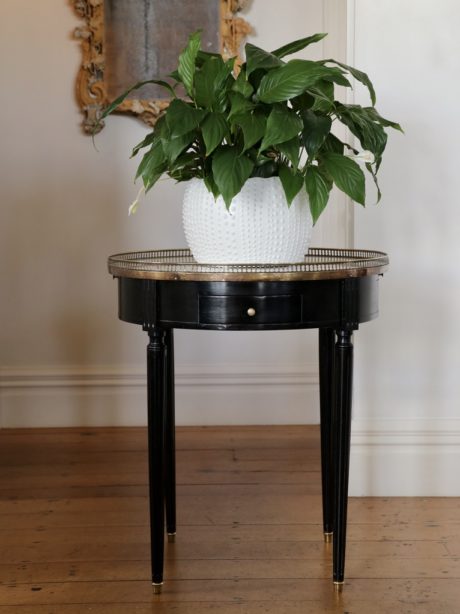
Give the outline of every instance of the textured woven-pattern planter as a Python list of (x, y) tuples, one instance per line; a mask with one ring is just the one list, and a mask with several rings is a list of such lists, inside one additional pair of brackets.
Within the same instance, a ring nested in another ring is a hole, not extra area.
[(221, 196), (216, 201), (213, 196), (207, 189), (203, 181), (195, 178), (188, 183), (184, 197), (183, 208), (183, 223), (187, 242), (196, 261), (200, 263), (291, 263), (303, 261), (309, 246), (312, 229), (312, 222), (307, 195), (303, 188), (288, 208), (282, 185), (278, 177), (270, 178), (252, 178), (247, 180), (240, 193), (235, 196), (228, 211)]

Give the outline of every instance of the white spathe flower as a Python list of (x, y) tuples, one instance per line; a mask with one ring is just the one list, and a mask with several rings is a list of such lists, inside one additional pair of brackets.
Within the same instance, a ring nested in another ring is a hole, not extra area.
[(142, 186), (139, 191), (136, 198), (132, 204), (130, 206), (128, 211), (128, 215), (132, 215), (135, 214), (138, 208), (141, 195), (145, 192), (145, 188), (146, 187)]
[(375, 162), (375, 158), (374, 154), (370, 151), (366, 150), (363, 151), (357, 154), (349, 154), (346, 156), (357, 161), (361, 161), (361, 162), (373, 164)]

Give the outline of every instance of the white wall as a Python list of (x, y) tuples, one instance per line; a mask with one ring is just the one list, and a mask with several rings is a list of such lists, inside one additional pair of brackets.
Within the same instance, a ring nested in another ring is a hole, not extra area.
[[(137, 215), (128, 219), (126, 209), (137, 191), (132, 181), (137, 162), (128, 160), (130, 148), (142, 138), (146, 128), (130, 117), (109, 118), (106, 129), (96, 138), (98, 153), (80, 129), (80, 117), (74, 97), (74, 81), (80, 61), (79, 42), (72, 40), (72, 32), (79, 22), (68, 0), (3, 0), (0, 24), (1, 139), (0, 196), (1, 267), (0, 426), (18, 426), (90, 424), (137, 424), (145, 422), (144, 358), (146, 337), (138, 328), (116, 321), (116, 285), (105, 271), (107, 255), (125, 250), (184, 246), (179, 209), (183, 187), (164, 181), (157, 185)], [(179, 423), (220, 423), (309, 422), (317, 419), (316, 332), (233, 333), (176, 332), (178, 385), (177, 413)], [(245, 16), (257, 28), (251, 39), (262, 46), (273, 47), (314, 32), (330, 29), (333, 36), (313, 54), (344, 56), (345, 40), (344, 0), (288, 0), (279, 11), (279, 0), (255, 0)], [(351, 241), (344, 229), (349, 213), (339, 198), (317, 232), (316, 243), (330, 244)]]
[[(391, 133), (381, 173), (382, 200), (379, 206), (356, 212), (355, 240), (356, 246), (380, 248), (389, 253), (391, 261), (390, 269), (381, 282), (381, 313), (378, 322), (364, 326), (356, 336), (356, 360), (352, 489), (353, 494), (460, 494), (458, 475), (460, 432), (458, 377), (460, 366), (460, 330), (457, 323), (460, 306), (459, 240), (460, 212), (458, 193), (458, 138), (460, 134), (460, 116), (458, 112), (460, 61), (460, 40), (458, 36), (460, 5), (454, 0), (435, 1), (388, 0), (377, 2), (356, 0), (354, 20), (354, 64), (372, 74), (377, 93), (377, 105), (381, 113), (401, 123), (407, 134)], [(357, 94), (357, 102), (364, 103), (367, 95), (361, 89)]]

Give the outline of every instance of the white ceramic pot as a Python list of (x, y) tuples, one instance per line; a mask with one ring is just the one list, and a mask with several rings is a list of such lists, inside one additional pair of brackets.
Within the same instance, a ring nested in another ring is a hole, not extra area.
[(288, 208), (282, 184), (277, 176), (270, 178), (252, 178), (247, 180), (240, 193), (235, 196), (228, 211), (221, 195), (216, 201), (206, 187), (202, 179), (193, 178), (187, 185), (183, 203), (183, 223), (187, 242), (196, 261), (209, 264), (288, 263), (302, 262), (309, 246), (312, 229), (312, 222), (307, 195), (303, 188)]

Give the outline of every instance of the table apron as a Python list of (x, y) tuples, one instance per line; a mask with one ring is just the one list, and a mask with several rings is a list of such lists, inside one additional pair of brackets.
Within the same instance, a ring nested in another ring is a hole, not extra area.
[(297, 282), (213, 282), (157, 281), (122, 277), (118, 278), (119, 316), (121, 320), (141, 325), (147, 330), (154, 327), (223, 330), (262, 330), (333, 327), (355, 329), (362, 323), (378, 317), (378, 290), (379, 274), (367, 277)]

